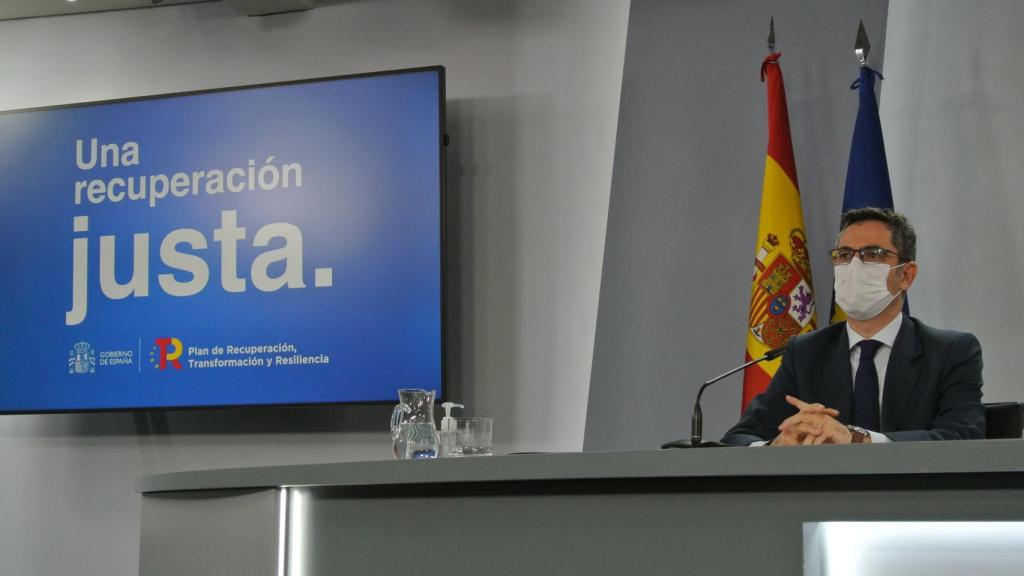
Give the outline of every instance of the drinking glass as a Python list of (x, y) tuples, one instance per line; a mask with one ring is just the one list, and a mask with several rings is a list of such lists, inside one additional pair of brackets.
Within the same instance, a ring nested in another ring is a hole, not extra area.
[(456, 433), (455, 448), (451, 456), (489, 456), (493, 454), (492, 437), (493, 418), (488, 417), (455, 417)]

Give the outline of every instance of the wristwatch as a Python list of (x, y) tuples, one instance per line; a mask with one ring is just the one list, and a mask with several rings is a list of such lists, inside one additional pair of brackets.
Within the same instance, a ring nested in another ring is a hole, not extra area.
[(864, 443), (870, 443), (870, 432), (862, 428), (852, 425), (847, 425), (846, 427), (850, 432), (852, 436), (851, 443), (855, 444)]

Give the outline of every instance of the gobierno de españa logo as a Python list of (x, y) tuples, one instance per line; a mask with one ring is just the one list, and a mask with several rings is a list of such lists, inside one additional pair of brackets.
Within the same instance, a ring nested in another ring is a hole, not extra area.
[(89, 343), (84, 341), (80, 341), (74, 345), (73, 349), (69, 351), (68, 364), (69, 374), (80, 374), (95, 373), (96, 361), (95, 352)]
[(155, 345), (150, 353), (150, 361), (153, 366), (160, 370), (166, 370), (168, 365), (172, 366), (177, 370), (182, 370), (182, 365), (179, 359), (183, 352), (184, 348), (182, 343), (179, 339), (171, 337), (166, 337), (162, 338), (157, 338), (153, 341)]

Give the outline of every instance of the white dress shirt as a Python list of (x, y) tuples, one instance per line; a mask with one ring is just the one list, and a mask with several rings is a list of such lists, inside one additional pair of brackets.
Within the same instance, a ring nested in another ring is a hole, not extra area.
[[(899, 313), (893, 320), (869, 339), (882, 343), (875, 355), (874, 362), (878, 378), (879, 390), (879, 405), (881, 414), (881, 400), (883, 395), (884, 385), (888, 362), (891, 355), (893, 345), (898, 334), (903, 320), (903, 314)], [(868, 339), (861, 336), (853, 330), (848, 322), (846, 328), (850, 347), (851, 381), (855, 382), (860, 359), (861, 349), (857, 344), (862, 341)], [(869, 431), (872, 443), (881, 443), (892, 442), (887, 436), (876, 431)]]

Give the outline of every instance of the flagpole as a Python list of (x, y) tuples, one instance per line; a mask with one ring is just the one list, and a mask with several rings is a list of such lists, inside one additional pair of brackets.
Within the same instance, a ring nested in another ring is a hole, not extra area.
[(868, 57), (871, 46), (862, 20), (860, 20), (859, 26), (855, 42), (854, 52), (862, 68), (867, 66)]

